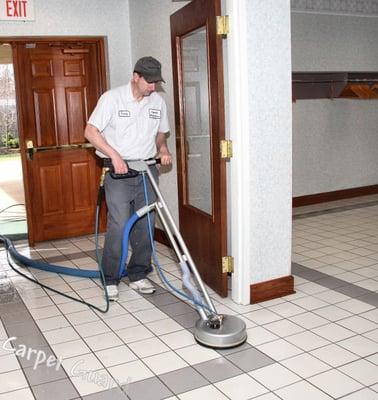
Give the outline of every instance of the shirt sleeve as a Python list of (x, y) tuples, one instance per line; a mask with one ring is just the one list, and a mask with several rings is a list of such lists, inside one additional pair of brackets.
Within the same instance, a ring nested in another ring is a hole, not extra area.
[(167, 107), (165, 102), (162, 98), (161, 113), (160, 123), (159, 125), (158, 132), (165, 133), (169, 132), (169, 125), (167, 111)]
[(88, 121), (88, 123), (94, 126), (101, 132), (105, 129), (106, 126), (110, 123), (112, 118), (114, 114), (114, 104), (111, 100), (111, 97), (107, 91), (99, 99), (96, 106), (91, 115)]

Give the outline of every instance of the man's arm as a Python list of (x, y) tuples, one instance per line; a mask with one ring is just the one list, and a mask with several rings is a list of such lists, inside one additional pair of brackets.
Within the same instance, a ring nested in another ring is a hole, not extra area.
[(102, 153), (111, 158), (114, 169), (116, 173), (120, 174), (127, 173), (128, 169), (127, 166), (123, 160), (120, 155), (113, 147), (109, 145), (103, 137), (98, 129), (93, 125), (87, 123), (84, 133), (85, 138), (98, 150)]
[(166, 134), (159, 131), (156, 137), (156, 144), (158, 152), (158, 156), (161, 160), (161, 164), (164, 165), (168, 165), (172, 163), (172, 156), (168, 149), (168, 147), (166, 139)]

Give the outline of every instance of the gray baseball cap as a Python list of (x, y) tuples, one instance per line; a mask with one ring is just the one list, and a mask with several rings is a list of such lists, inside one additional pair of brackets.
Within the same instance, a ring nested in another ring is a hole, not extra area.
[(143, 57), (139, 59), (136, 63), (134, 68), (134, 72), (136, 72), (142, 76), (143, 76), (145, 80), (149, 83), (159, 82), (161, 81), (166, 82), (162, 77), (161, 72), (161, 63), (157, 60), (150, 56), (146, 56), (148, 57)]

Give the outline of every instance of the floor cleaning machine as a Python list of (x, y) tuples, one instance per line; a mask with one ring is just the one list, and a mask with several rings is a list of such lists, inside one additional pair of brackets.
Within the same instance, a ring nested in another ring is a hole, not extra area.
[[(195, 306), (200, 316), (194, 328), (194, 336), (198, 343), (213, 348), (228, 348), (238, 346), (245, 342), (247, 335), (245, 322), (238, 317), (231, 315), (218, 314), (190, 254), (154, 178), (148, 166), (156, 164), (157, 160), (145, 160), (128, 161), (129, 174), (116, 174), (109, 168), (104, 168), (101, 180), (96, 212), (96, 253), (98, 249), (98, 220), (105, 173), (110, 173), (114, 179), (124, 179), (141, 174), (143, 178), (144, 189), (146, 205), (134, 213), (125, 224), (122, 245), (122, 254), (119, 265), (119, 277), (128, 276), (125, 268), (128, 252), (128, 245), (130, 232), (136, 221), (145, 216), (148, 218), (148, 225), (154, 263), (161, 278), (167, 288), (179, 297), (185, 299)], [(104, 288), (107, 307), (103, 309), (82, 300), (63, 294), (64, 296), (87, 305), (104, 313), (109, 310), (109, 301), (106, 289), (104, 274), (97, 254), (99, 271), (82, 270), (43, 263), (28, 258), (20, 254), (15, 248), (11, 241), (4, 236), (0, 236), (0, 240), (4, 243), (7, 250), (8, 262), (15, 271), (30, 280), (54, 292), (59, 292), (35, 280), (28, 275), (21, 272), (11, 264), (8, 254), (21, 266), (41, 269), (46, 271), (92, 278), (100, 278)], [(181, 269), (183, 286), (187, 292), (181, 291), (174, 287), (166, 278), (159, 264), (155, 250), (149, 214), (154, 211), (157, 213), (163, 226), (178, 260)], [(156, 194), (157, 200), (150, 204), (147, 197), (147, 176)]]

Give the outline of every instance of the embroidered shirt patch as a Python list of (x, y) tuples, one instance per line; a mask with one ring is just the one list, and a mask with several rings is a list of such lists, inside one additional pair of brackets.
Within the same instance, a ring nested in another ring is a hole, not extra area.
[(149, 118), (156, 119), (160, 119), (161, 117), (161, 110), (155, 109), (149, 109)]
[(118, 114), (120, 118), (121, 117), (130, 117), (130, 111), (128, 110), (119, 110)]

